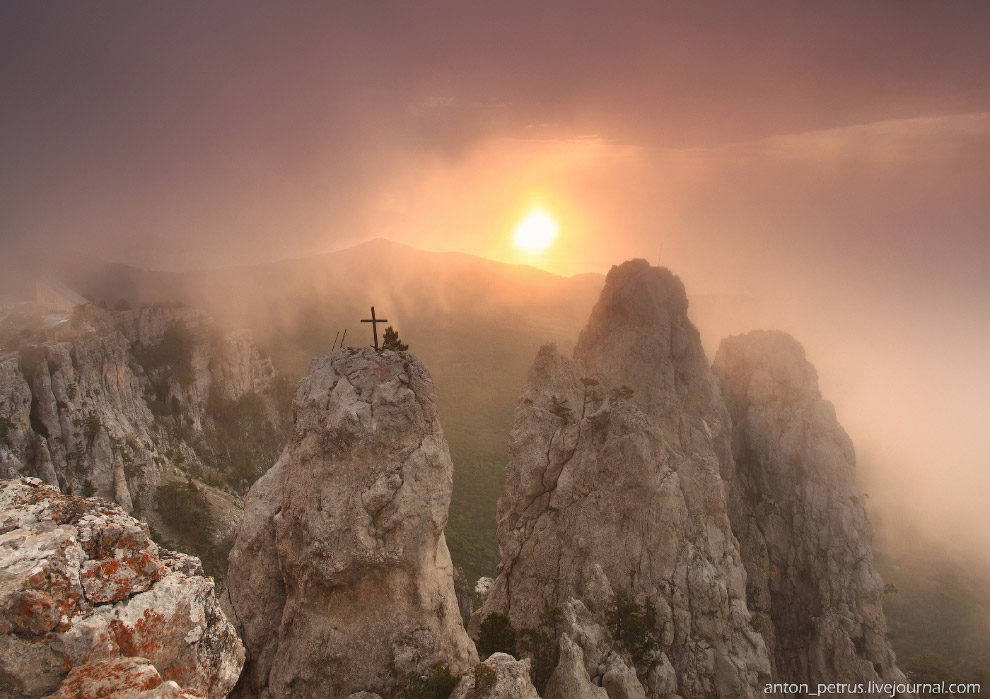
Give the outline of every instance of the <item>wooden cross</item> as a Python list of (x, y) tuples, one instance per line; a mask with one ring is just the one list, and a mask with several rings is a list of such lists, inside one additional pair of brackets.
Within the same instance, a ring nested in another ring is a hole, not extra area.
[(371, 310), (371, 319), (362, 319), (361, 322), (365, 322), (372, 323), (374, 342), (374, 348), (378, 350), (377, 323), (384, 323), (388, 322), (387, 319), (376, 319), (375, 314), (375, 309), (372, 305)]

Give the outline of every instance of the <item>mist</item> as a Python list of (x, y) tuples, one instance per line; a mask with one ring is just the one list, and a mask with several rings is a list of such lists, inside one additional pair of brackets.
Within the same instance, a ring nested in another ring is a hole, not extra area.
[[(640, 256), (680, 274), (690, 295), (750, 299), (747, 314), (702, 329), (711, 355), (721, 334), (765, 326), (786, 330), (800, 340), (857, 448), (860, 478), (876, 521), (892, 539), (917, 535), (972, 557), (990, 554), (990, 522), (983, 499), (990, 486), (990, 435), (986, 429), (990, 344), (990, 10), (984, 2), (800, 4), (772, 1), (759, 13), (717, 3), (621, 5), (500, 3), (487, 9), (458, 3), (265, 6), (257, 3), (75, 6), (8, 1), (0, 11), (0, 232), (3, 255), (11, 268), (19, 250), (51, 256), (83, 251), (99, 258), (159, 270), (227, 269), (325, 253), (381, 236), (427, 251), (462, 252), (571, 277)], [(561, 227), (555, 246), (541, 256), (512, 248), (511, 228), (535, 204), (553, 213)]]

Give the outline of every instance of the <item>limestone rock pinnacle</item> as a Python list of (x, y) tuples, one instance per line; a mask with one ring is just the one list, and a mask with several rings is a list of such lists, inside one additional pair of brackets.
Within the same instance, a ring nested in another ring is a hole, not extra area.
[(816, 372), (799, 343), (783, 332), (757, 331), (724, 339), (713, 362), (732, 418), (734, 470), (726, 476), (734, 528), (738, 534), (748, 575), (747, 598), (769, 647), (776, 680), (787, 682), (904, 682), (904, 676), (895, 666), (882, 607), (884, 584), (874, 566), (871, 546), (872, 534), (862, 494), (855, 481), (855, 458), (852, 442), (837, 421), (833, 405), (821, 398)]
[(250, 658), (237, 693), (245, 697), (316, 697), (338, 699), (363, 691), (390, 697), (398, 681), (411, 672), (424, 674), (436, 664), (447, 663), (454, 672), (467, 671), (478, 659), (462, 624), (454, 591), (453, 571), (444, 536), (452, 485), (452, 463), (438, 419), (433, 382), (424, 366), (411, 353), (343, 348), (311, 363), (309, 374), (300, 382), (293, 405), (294, 431), (280, 460), (250, 491), (228, 572), (230, 603), (242, 631)]
[[(540, 348), (517, 406), (510, 438), (505, 490), (498, 507), (498, 535), (502, 561), (501, 572), (471, 627), (492, 612), (507, 614), (516, 630), (536, 628), (545, 608), (562, 610), (560, 668), (549, 686), (551, 699), (564, 699), (554, 687), (579, 687), (589, 696), (598, 696), (603, 685), (611, 696), (758, 697), (770, 669), (765, 642), (751, 624), (745, 598), (745, 569), (730, 525), (719, 465), (720, 452), (728, 452), (728, 418), (696, 330), (687, 317), (687, 301), (681, 281), (669, 272), (636, 259), (613, 268), (571, 360), (559, 354), (553, 344)], [(609, 608), (618, 590), (653, 612), (657, 645), (648, 662), (633, 663), (634, 650), (609, 634)]]

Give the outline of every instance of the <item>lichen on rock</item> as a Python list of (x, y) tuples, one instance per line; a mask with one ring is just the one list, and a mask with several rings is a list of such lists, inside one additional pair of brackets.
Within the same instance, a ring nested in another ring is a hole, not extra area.
[[(211, 579), (203, 576), (198, 560), (159, 548), (150, 538), (147, 527), (116, 506), (96, 498), (65, 496), (34, 478), (0, 481), (0, 697), (39, 697), (61, 690), (56, 696), (86, 696), (59, 689), (67, 681), (90, 688), (95, 696), (115, 696), (105, 692), (124, 690), (112, 683), (117, 675), (157, 682), (150, 691), (168, 679), (190, 694), (214, 698), (224, 697), (236, 683), (245, 655), (235, 631), (221, 612)], [(125, 658), (143, 658), (140, 671), (129, 661)]]

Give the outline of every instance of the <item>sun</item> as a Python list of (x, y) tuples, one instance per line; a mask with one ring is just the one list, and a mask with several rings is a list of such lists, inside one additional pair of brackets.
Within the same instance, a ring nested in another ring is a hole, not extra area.
[(514, 231), (514, 243), (517, 247), (529, 252), (538, 253), (547, 249), (552, 243), (557, 234), (558, 226), (555, 220), (543, 210), (535, 210), (526, 215)]

